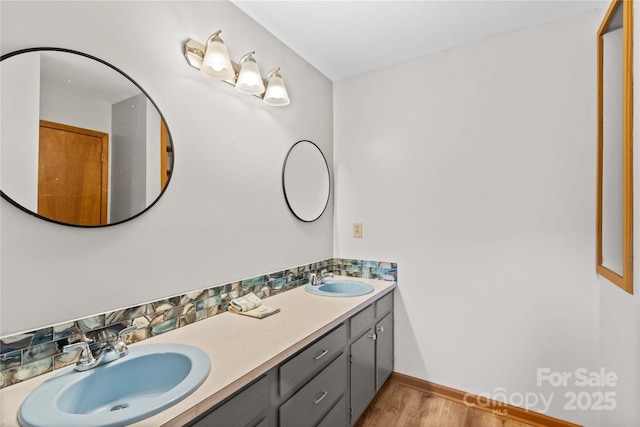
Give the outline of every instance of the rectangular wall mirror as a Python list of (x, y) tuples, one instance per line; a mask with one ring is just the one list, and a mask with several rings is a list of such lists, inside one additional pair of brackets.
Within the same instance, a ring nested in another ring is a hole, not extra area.
[(633, 118), (633, 1), (613, 0), (598, 31), (598, 123), (597, 198), (596, 269), (598, 273), (629, 293), (633, 294)]

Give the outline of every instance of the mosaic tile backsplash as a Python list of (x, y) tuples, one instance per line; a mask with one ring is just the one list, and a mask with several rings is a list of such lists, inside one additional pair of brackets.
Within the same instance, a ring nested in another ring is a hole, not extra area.
[(191, 292), (177, 296), (47, 327), (29, 332), (0, 338), (0, 389), (8, 386), (75, 363), (80, 358), (80, 350), (68, 353), (61, 352), (64, 346), (84, 340), (90, 342), (92, 350), (102, 347), (109, 340), (116, 338), (119, 331), (131, 325), (137, 325), (138, 331), (125, 335), (126, 343), (131, 344), (176, 329), (227, 311), (229, 303), (232, 299), (252, 292), (262, 299), (306, 284), (311, 273), (319, 273), (325, 269), (337, 275), (393, 281), (397, 281), (397, 263), (343, 259), (328, 259), (322, 261)]

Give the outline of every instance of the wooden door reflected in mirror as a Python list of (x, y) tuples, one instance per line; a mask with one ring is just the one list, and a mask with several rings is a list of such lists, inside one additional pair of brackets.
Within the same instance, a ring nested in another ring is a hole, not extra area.
[(37, 214), (59, 222), (81, 225), (102, 225), (107, 223), (108, 168), (108, 134), (62, 124), (40, 120), (39, 143)]
[(598, 127), (597, 194), (596, 269), (598, 273), (629, 293), (633, 293), (633, 141), (633, 57), (633, 1), (613, 0), (598, 31)]

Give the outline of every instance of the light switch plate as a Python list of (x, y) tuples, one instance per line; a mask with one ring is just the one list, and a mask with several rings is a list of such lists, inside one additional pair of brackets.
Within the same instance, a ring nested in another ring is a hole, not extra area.
[(358, 238), (362, 238), (363, 236), (363, 227), (362, 223), (353, 223), (353, 237)]

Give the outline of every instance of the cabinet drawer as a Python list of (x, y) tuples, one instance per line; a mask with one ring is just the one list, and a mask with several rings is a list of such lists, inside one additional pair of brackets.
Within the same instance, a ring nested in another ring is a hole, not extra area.
[(379, 319), (387, 313), (393, 309), (393, 291), (388, 294), (379, 300), (375, 303), (376, 309), (376, 319)]
[(346, 389), (347, 379), (347, 373), (346, 354), (342, 353), (339, 357), (328, 366), (279, 408), (280, 421), (279, 425), (282, 427), (297, 427), (305, 425), (312, 425), (318, 421), (319, 417), (329, 409), (344, 393)]
[(339, 327), (311, 345), (284, 364), (280, 368), (280, 377), (279, 381), (280, 395), (284, 396), (299, 385), (304, 384), (305, 380), (309, 378), (317, 372), (338, 354), (346, 344), (347, 338), (346, 333), (346, 323)]
[(236, 395), (193, 425), (201, 427), (216, 425), (216, 426), (233, 427), (245, 426), (260, 415), (264, 411), (268, 409), (268, 381), (266, 376), (265, 376)]
[(373, 304), (361, 311), (350, 319), (350, 337), (354, 338), (356, 337), (370, 327), (374, 320), (374, 308)]
[(316, 427), (347, 427), (348, 423), (347, 421), (346, 402), (346, 398), (344, 395), (334, 406), (326, 416), (322, 420)]

